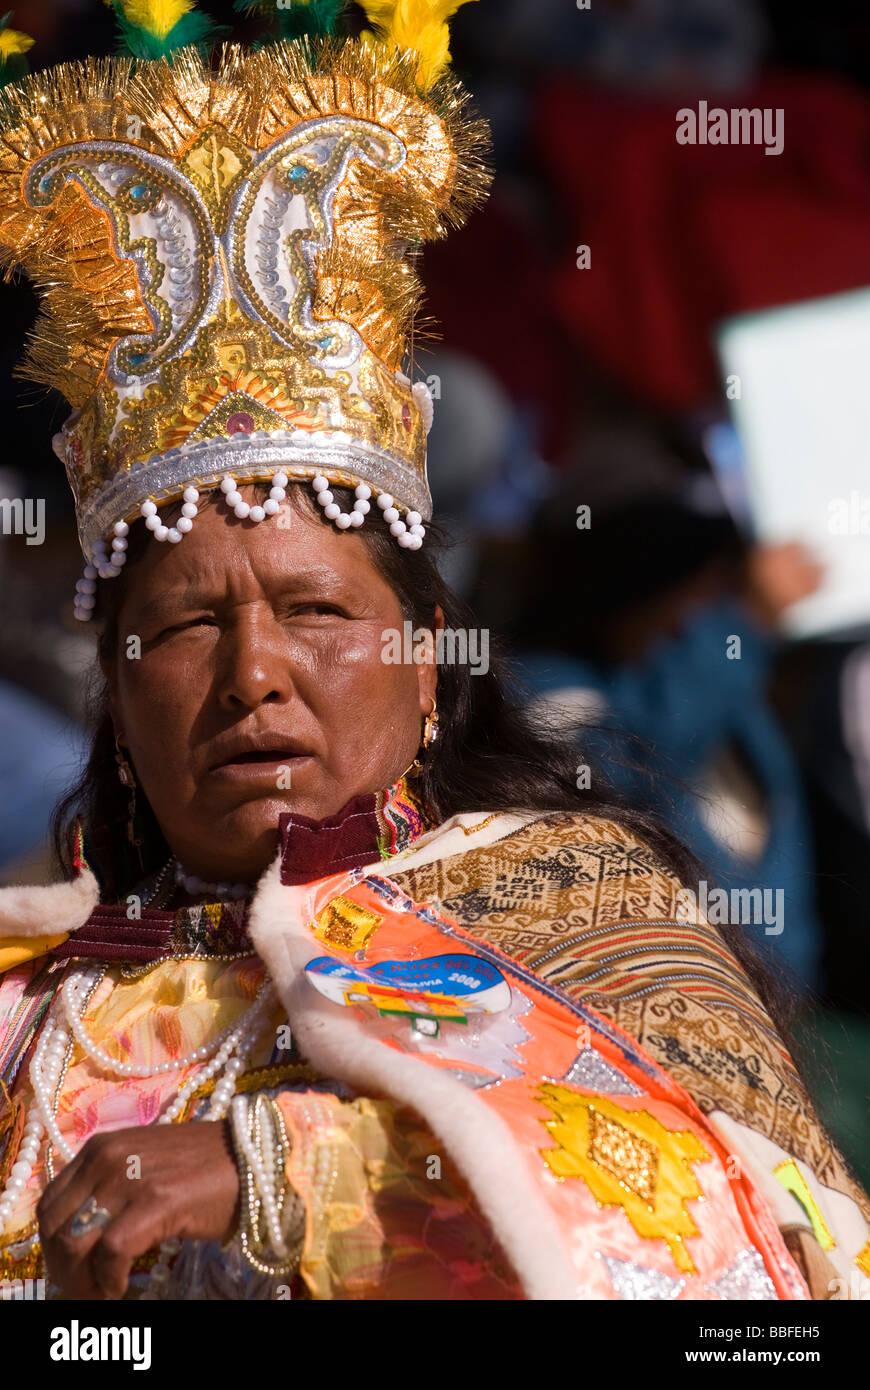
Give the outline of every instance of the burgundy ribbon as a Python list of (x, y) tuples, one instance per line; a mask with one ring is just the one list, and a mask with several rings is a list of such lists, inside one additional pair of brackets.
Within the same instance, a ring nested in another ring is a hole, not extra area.
[(172, 941), (175, 918), (174, 911), (143, 908), (139, 919), (128, 919), (125, 908), (115, 905), (97, 905), (84, 924), (65, 941), (51, 950), (50, 954), (59, 958), (78, 957), (90, 957), (110, 961), (126, 960), (155, 961), (172, 954)]
[(279, 828), (282, 844), (280, 876), (282, 884), (295, 885), (316, 881), (330, 874), (371, 863), (379, 858), (379, 840), (383, 832), (377, 813), (379, 794), (369, 793), (354, 797), (333, 817), (322, 820), (314, 820), (287, 812), (279, 814)]
[[(278, 819), (281, 844), (280, 877), (283, 884), (293, 885), (315, 881), (330, 874), (364, 865), (378, 859), (382, 827), (378, 817), (379, 794), (369, 793), (353, 798), (333, 817), (318, 821), (289, 812), (280, 814)], [(108, 961), (156, 961), (172, 955), (174, 950), (176, 911), (142, 907), (140, 918), (128, 919), (124, 905), (102, 904), (95, 907), (86, 923), (49, 953), (58, 958), (90, 957)]]

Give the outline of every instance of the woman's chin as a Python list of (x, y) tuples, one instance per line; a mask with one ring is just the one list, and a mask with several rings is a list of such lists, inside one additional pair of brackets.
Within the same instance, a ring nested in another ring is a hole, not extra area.
[(279, 844), (279, 816), (289, 812), (312, 819), (323, 819), (341, 808), (334, 805), (335, 789), (324, 789), (321, 795), (294, 790), (277, 791), (272, 787), (259, 792), (251, 787), (244, 799), (235, 798), (235, 804), (227, 806), (221, 797), (216, 805), (214, 798), (186, 820), (184, 838), (190, 842), (192, 825), (202, 826), (202, 835), (197, 837), (205, 847), (220, 847), (220, 868), (211, 874), (204, 868), (195, 868), (192, 861), (198, 857), (192, 852), (177, 854), (185, 868), (203, 878), (252, 882), (275, 859)]
[(192, 852), (176, 852), (186, 872), (194, 874), (207, 882), (224, 881), (255, 883), (277, 856), (279, 844), (278, 814), (289, 809), (286, 805), (247, 803), (230, 815), (217, 817), (212, 822), (212, 832), (209, 838), (210, 847), (220, 847), (220, 860), (213, 863), (207, 853), (201, 857)]

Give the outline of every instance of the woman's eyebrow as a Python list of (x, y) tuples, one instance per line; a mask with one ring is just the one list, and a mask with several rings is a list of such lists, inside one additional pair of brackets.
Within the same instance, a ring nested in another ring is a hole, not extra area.
[[(232, 594), (225, 591), (219, 594), (195, 582), (175, 590), (164, 590), (142, 604), (137, 615), (141, 623), (169, 614), (181, 608), (200, 607), (232, 601)], [(278, 575), (268, 586), (267, 592), (288, 596), (303, 592), (310, 594), (315, 591), (333, 597), (349, 592), (351, 586), (349, 580), (326, 565), (315, 565), (308, 569), (297, 571), (290, 575)]]
[(170, 592), (163, 592), (151, 599), (144, 602), (139, 608), (136, 618), (140, 623), (146, 623), (152, 619), (164, 616), (172, 611), (176, 599), (182, 600), (186, 603), (190, 602), (189, 591), (185, 591), (183, 594), (175, 595)]
[(352, 587), (350, 580), (327, 565), (322, 565), (295, 572), (289, 576), (276, 576), (273, 587), (283, 593), (292, 593), (303, 590), (308, 591), (316, 589), (333, 594), (346, 591)]

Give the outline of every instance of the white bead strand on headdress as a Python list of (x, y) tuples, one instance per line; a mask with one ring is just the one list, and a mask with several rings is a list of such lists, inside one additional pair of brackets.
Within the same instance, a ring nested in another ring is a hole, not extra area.
[[(328, 479), (323, 474), (317, 474), (311, 482), (318, 501), (324, 511), (324, 515), (342, 530), (361, 525), (370, 509), (371, 488), (366, 484), (359, 484), (355, 490), (355, 504), (351, 512), (343, 512), (334, 499)], [(413, 511), (408, 511), (406, 521), (402, 520), (390, 493), (381, 493), (376, 500), (392, 535), (396, 537), (401, 547), (415, 550), (420, 548), (425, 534), (421, 514)]]
[[(110, 554), (103, 539), (98, 541), (93, 546), (93, 563), (86, 563), (82, 577), (77, 581), (73, 615), (80, 621), (89, 621), (96, 605), (97, 577), (107, 579), (117, 577), (126, 561), (129, 524), (122, 520), (114, 524)], [(269, 498), (261, 504), (251, 505), (243, 500), (237, 480), (230, 473), (224, 474), (219, 486), (226, 503), (236, 517), (258, 523), (278, 512), (287, 495), (288, 475), (280, 470), (272, 475)], [(146, 527), (159, 542), (179, 543), (191, 529), (198, 512), (199, 490), (190, 484), (183, 490), (181, 514), (173, 528), (165, 525), (160, 517), (157, 503), (151, 497), (141, 503), (140, 512)], [(321, 473), (313, 478), (314, 491), (326, 517), (341, 530), (361, 526), (371, 507), (372, 488), (363, 483), (356, 487), (354, 508), (349, 512), (343, 512), (334, 499), (328, 479)], [(403, 520), (391, 494), (381, 493), (376, 499), (391, 532), (402, 548), (416, 550), (421, 547), (425, 533), (420, 512), (409, 510)]]

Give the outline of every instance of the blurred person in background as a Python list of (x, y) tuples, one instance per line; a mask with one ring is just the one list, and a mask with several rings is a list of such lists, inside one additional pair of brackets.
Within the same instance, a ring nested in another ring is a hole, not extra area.
[[(75, 700), (69, 698), (70, 687), (75, 684), (73, 672), (64, 668), (64, 660), (69, 660), (62, 631), (57, 624), (40, 623), (17, 576), (12, 551), (14, 546), (26, 546), (26, 540), (4, 533), (0, 534), (0, 584), (5, 600), (0, 642), (0, 809), (0, 882), (12, 882), (22, 875), (35, 882), (47, 881), (51, 873), (49, 821), (53, 808), (78, 775), (86, 757), (86, 741)], [(26, 481), (19, 471), (7, 468), (0, 469), (0, 508), (4, 517), (15, 515), (7, 504), (25, 495)]]
[(541, 458), (535, 444), (535, 422), (528, 409), (513, 401), (494, 373), (469, 355), (441, 350), (426, 363), (426, 378), (436, 398), (436, 412), (428, 440), (428, 465), (432, 478), (433, 497), (447, 543), (440, 559), (441, 572), (449, 584), (466, 599), (475, 590), (482, 555), (489, 537), (524, 534), (529, 514), (552, 488), (552, 472)]
[(661, 493), (592, 512), (586, 530), (569, 499), (583, 490), (566, 482), (532, 530), (525, 615), (515, 632), (521, 677), (531, 690), (533, 707), (565, 725), (579, 722), (578, 749), (608, 769), (616, 785), (636, 803), (651, 808), (695, 854), (712, 887), (782, 892), (780, 918), (745, 926), (759, 945), (768, 945), (807, 990), (819, 985), (820, 934), (813, 903), (813, 857), (810, 826), (795, 760), (767, 697), (777, 620), (786, 607), (816, 589), (821, 571), (798, 545), (745, 547), (727, 516), (705, 514)]
[(24, 874), (31, 881), (47, 881), (50, 868), (50, 838), (48, 829), (51, 813), (60, 798), (76, 778), (86, 757), (84, 732), (55, 707), (11, 682), (2, 680), (0, 684), (0, 783), (3, 793), (0, 803), (0, 882), (16, 881)]

